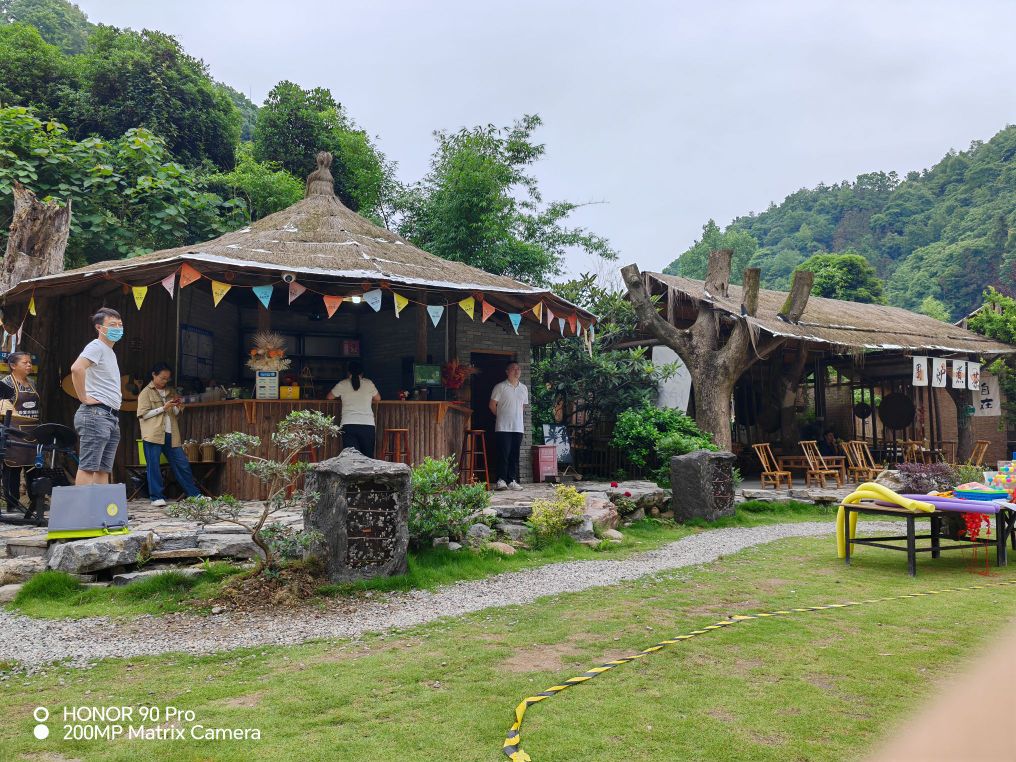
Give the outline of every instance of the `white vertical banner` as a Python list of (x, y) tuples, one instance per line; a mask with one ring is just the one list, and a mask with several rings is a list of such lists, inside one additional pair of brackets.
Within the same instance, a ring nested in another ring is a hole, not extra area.
[(975, 391), (980, 391), (981, 387), (981, 363), (967, 362), (967, 371), (968, 389)]
[(928, 386), (928, 365), (926, 356), (913, 356), (913, 363), (912, 386)]
[(967, 384), (966, 367), (967, 363), (964, 361), (954, 361), (951, 362), (952, 368), (952, 388), (957, 389), (967, 389)]
[(934, 387), (946, 387), (949, 376), (947, 362), (945, 359), (935, 358), (931, 358), (931, 385)]
[(997, 378), (988, 373), (983, 373), (980, 377), (979, 391), (975, 396), (975, 416), (984, 417), (999, 417), (1001, 413), (999, 382)]

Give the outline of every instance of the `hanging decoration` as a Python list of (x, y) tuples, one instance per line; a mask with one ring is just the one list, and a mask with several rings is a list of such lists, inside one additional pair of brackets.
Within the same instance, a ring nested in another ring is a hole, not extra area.
[(967, 369), (968, 389), (979, 392), (981, 388), (981, 363), (967, 362)]
[(967, 389), (966, 367), (967, 363), (964, 361), (954, 361), (952, 363), (952, 388), (957, 389)]
[(35, 300), (34, 301), (34, 294), (30, 299), (28, 309), (29, 314), (33, 316), (37, 316)]
[(140, 310), (147, 294), (149, 286), (133, 286), (132, 289), (133, 296), (138, 310)]
[(189, 264), (185, 263), (180, 267), (180, 288), (182, 289), (198, 280), (202, 277), (201, 273)]
[(522, 316), (518, 313), (509, 313), (509, 319), (517, 336), (519, 332), (519, 327), (521, 322)]
[(426, 308), (434, 327), (437, 327), (445, 310), (445, 307), (440, 305), (428, 305)]
[(481, 322), (485, 322), (494, 314), (496, 310), (494, 306), (485, 301), (481, 305)]
[(294, 281), (289, 283), (288, 294), (288, 302), (290, 305), (306, 291), (306, 287)]
[(558, 320), (560, 331), (561, 336), (564, 337), (565, 333), (565, 319), (558, 316)]
[(937, 387), (941, 388), (947, 386), (949, 375), (948, 373), (947, 360), (938, 358), (932, 358), (931, 363), (931, 383), (932, 387)]
[(402, 295), (395, 292), (393, 292), (396, 318), (399, 318), (401, 311), (409, 304), (409, 299)]
[(363, 294), (362, 299), (376, 312), (380, 312), (382, 301), (382, 291), (379, 289), (374, 289)]
[(538, 302), (532, 309), (532, 311), (538, 322), (542, 322), (543, 306), (542, 302)]
[(270, 309), (270, 302), (275, 288), (271, 285), (252, 286), (252, 291), (261, 303), (266, 309)]
[(161, 284), (171, 297), (172, 299), (174, 296), (176, 272), (174, 271), (161, 280)]
[(471, 321), (474, 319), (475, 305), (475, 301), (474, 297), (470, 296), (459, 301), (458, 304), (469, 317)]
[(229, 291), (232, 287), (228, 284), (224, 283), (215, 280), (211, 280), (211, 285), (214, 304), (217, 307), (223, 298)]
[(573, 334), (578, 335), (577, 322), (577, 315), (573, 313), (572, 315), (567, 318), (568, 325)]
[(547, 306), (545, 310), (547, 319), (546, 321), (546, 325), (549, 330), (552, 326), (553, 321), (555, 316), (551, 309)]
[(912, 359), (912, 365), (913, 369), (912, 376), (912, 386), (928, 386), (927, 356), (914, 356)]
[(323, 295), (323, 299), (327, 313), (329, 318), (331, 318), (343, 302), (343, 296)]

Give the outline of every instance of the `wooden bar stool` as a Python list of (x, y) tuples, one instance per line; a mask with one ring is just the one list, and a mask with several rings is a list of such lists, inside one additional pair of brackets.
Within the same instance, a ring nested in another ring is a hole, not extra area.
[(381, 460), (392, 462), (402, 462), (410, 466), (409, 445), (409, 429), (403, 428), (385, 428), (383, 434)]
[(487, 455), (485, 444), (485, 431), (481, 429), (465, 429), (459, 463), (459, 478), (462, 483), (471, 483), (477, 481), (476, 474), (483, 474), (483, 481), (489, 490), (490, 486)]

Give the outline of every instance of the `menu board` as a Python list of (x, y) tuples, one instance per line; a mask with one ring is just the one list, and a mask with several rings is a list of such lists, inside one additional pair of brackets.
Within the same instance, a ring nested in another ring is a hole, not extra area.
[(274, 400), (279, 398), (279, 373), (275, 371), (258, 371), (256, 377), (256, 399), (263, 400)]

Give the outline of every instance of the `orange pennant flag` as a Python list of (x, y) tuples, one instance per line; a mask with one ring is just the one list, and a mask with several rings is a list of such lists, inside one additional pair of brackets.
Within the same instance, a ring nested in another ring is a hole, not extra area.
[(190, 265), (185, 262), (180, 269), (180, 287), (181, 289), (189, 285), (198, 280), (202, 277), (200, 272)]
[(485, 301), (484, 301), (481, 308), (482, 318), (481, 322), (485, 322), (494, 314), (496, 310), (494, 306)]
[(343, 302), (343, 297), (331, 295), (323, 295), (323, 299), (329, 319), (331, 318)]
[(573, 334), (577, 334), (577, 315), (573, 314), (566, 319), (569, 327)]

